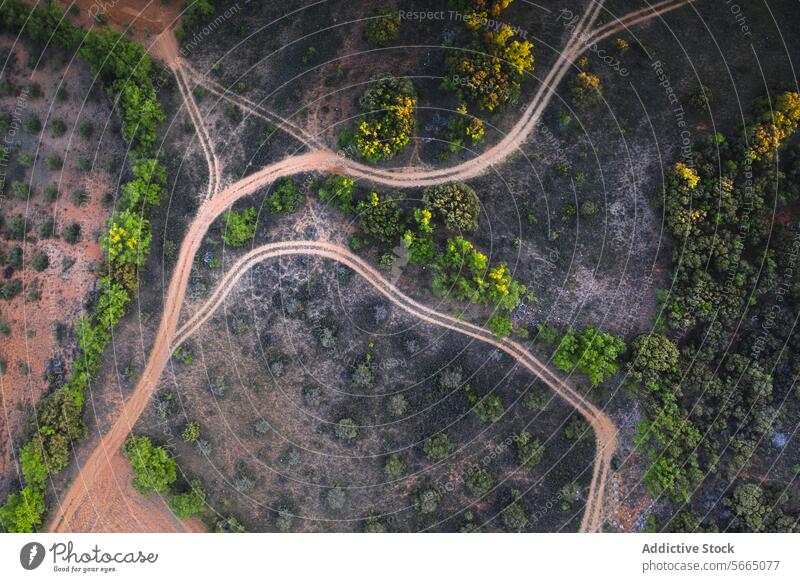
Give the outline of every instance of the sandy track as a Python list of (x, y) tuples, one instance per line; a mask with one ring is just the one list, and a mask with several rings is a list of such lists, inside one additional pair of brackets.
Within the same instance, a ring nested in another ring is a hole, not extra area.
[(183, 73), (182, 66), (178, 64), (172, 68), (180, 92), (195, 129), (208, 166), (208, 170), (209, 178), (207, 188), (206, 199), (211, 198), (217, 191), (221, 184), (221, 172), (218, 158), (214, 152), (212, 142), (205, 123), (195, 101), (190, 88)]
[(184, 72), (185, 62), (179, 57), (177, 42), (172, 31), (168, 30), (159, 36), (152, 47), (152, 53), (162, 59), (172, 71), (184, 104), (191, 119), (208, 167), (208, 181), (205, 199), (209, 199), (217, 192), (221, 185), (221, 170), (219, 160), (214, 151), (213, 144), (209, 133)]
[[(151, 353), (137, 386), (122, 408), (112, 428), (102, 438), (59, 503), (58, 512), (49, 526), (51, 531), (81, 531), (87, 522), (86, 513), (99, 510), (94, 504), (99, 503), (108, 508), (110, 492), (123, 491), (124, 483), (117, 482), (115, 470), (123, 443), (152, 395), (171, 356), (171, 349), (194, 258), (209, 225), (238, 199), (274, 182), (278, 178), (302, 172), (338, 171), (386, 186), (399, 187), (427, 186), (475, 177), (491, 169), (514, 153), (528, 138), (574, 59), (595, 42), (626, 28), (687, 4), (693, 0), (666, 0), (634, 12), (590, 34), (585, 33), (594, 23), (602, 7), (601, 0), (593, 3), (578, 21), (566, 46), (518, 122), (500, 142), (472, 160), (449, 168), (434, 170), (374, 168), (340, 156), (324, 148), (282, 160), (238, 181), (203, 203), (186, 233), (164, 301), (164, 311)], [(367, 264), (340, 247), (326, 243), (309, 241), (301, 243), (275, 243), (286, 247), (270, 246), (271, 257), (286, 254), (311, 254), (336, 260), (352, 268), (395, 303), (415, 315), (437, 325), (462, 333), (503, 350), (540, 378), (582, 414), (592, 425), (597, 443), (596, 456), (587, 504), (580, 531), (599, 531), (602, 522), (605, 487), (612, 457), (616, 448), (616, 430), (610, 418), (584, 398), (520, 345), (512, 341), (500, 341), (483, 328), (448, 317), (413, 301), (387, 282)], [(221, 302), (228, 290), (222, 285), (216, 291)], [(235, 277), (238, 271), (235, 267), (226, 277)], [(193, 328), (184, 326), (183, 334), (191, 332)], [(128, 484), (129, 495), (135, 495)]]
[(182, 66), (194, 82), (220, 98), (232, 102), (240, 108), (250, 114), (274, 125), (310, 149), (324, 147), (318, 139), (299, 126), (259, 105), (249, 99), (230, 90), (206, 76), (198, 72), (187, 63), (183, 63)]

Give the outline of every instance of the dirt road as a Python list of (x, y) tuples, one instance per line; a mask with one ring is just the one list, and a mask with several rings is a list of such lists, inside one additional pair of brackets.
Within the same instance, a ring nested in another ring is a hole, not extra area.
[[(400, 187), (429, 186), (478, 176), (512, 155), (528, 138), (572, 62), (591, 44), (628, 26), (639, 23), (689, 2), (666, 0), (621, 18), (615, 24), (602, 27), (592, 34), (587, 34), (602, 8), (602, 2), (593, 3), (576, 24), (568, 43), (518, 122), (500, 142), (472, 160), (449, 168), (435, 170), (374, 168), (340, 156), (326, 148), (317, 148), (307, 153), (282, 160), (236, 182), (203, 202), (184, 239), (164, 301), (163, 315), (149, 359), (135, 390), (123, 406), (118, 419), (97, 446), (58, 505), (58, 511), (50, 526), (50, 531), (81, 531), (90, 521), (86, 513), (112, 513), (118, 500), (109, 493), (124, 491), (118, 471), (121, 447), (159, 382), (171, 355), (176, 329), (194, 258), (209, 226), (238, 199), (270, 184), (281, 177), (304, 172), (340, 172), (385, 186)], [(602, 525), (603, 503), (610, 460), (616, 448), (616, 431), (612, 421), (516, 342), (500, 341), (486, 330), (434, 311), (405, 296), (362, 260), (340, 247), (319, 241), (278, 243), (253, 250), (228, 274), (209, 301), (208, 313), (214, 312), (214, 298), (221, 303), (231, 283), (247, 269), (248, 260), (257, 261), (283, 254), (311, 254), (335, 260), (352, 268), (396, 304), (410, 313), (432, 323), (456, 331), (503, 350), (540, 378), (582, 414), (592, 425), (597, 443), (595, 464), (581, 531), (598, 531)], [(179, 340), (197, 328), (187, 323)], [(184, 81), (182, 93), (188, 89)]]
[[(276, 257), (295, 255), (307, 255), (333, 260), (348, 267), (365, 280), (390, 301), (413, 316), (429, 323), (452, 330), (504, 351), (521, 364), (582, 414), (592, 426), (596, 441), (596, 459), (586, 508), (581, 526), (581, 531), (598, 531), (602, 523), (603, 487), (616, 446), (616, 430), (612, 421), (600, 410), (555, 374), (542, 362), (520, 344), (508, 339), (501, 340), (485, 329), (434, 310), (412, 299), (388, 281), (375, 269), (365, 261), (342, 246), (322, 241), (307, 240), (270, 243), (252, 250), (238, 260), (229, 270), (206, 302), (177, 332), (170, 348), (172, 352), (195, 333), (216, 311), (241, 277), (257, 263)], [(165, 314), (165, 318), (177, 318), (179, 314)]]

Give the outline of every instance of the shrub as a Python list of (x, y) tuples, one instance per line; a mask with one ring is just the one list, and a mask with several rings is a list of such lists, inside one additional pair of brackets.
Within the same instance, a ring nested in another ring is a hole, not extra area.
[(9, 235), (12, 240), (23, 240), (30, 230), (32, 225), (29, 223), (25, 217), (18, 215), (11, 220), (9, 225), (10, 229)]
[(456, 110), (456, 115), (449, 122), (443, 133), (443, 137), (448, 143), (448, 149), (454, 153), (460, 150), (464, 145), (464, 140), (469, 139), (473, 146), (479, 143), (483, 138), (485, 134), (484, 122), (480, 119), (474, 116), (469, 115), (466, 104), (460, 104)]
[(524, 510), (516, 492), (512, 492), (514, 497), (512, 502), (503, 509), (501, 513), (501, 520), (505, 529), (510, 532), (522, 532), (528, 525), (528, 519), (525, 514)]
[(70, 244), (75, 244), (81, 241), (81, 226), (78, 222), (74, 222), (64, 227), (62, 235), (65, 241)]
[(488, 321), (487, 326), (492, 333), (499, 338), (502, 339), (509, 336), (513, 330), (513, 325), (509, 317), (499, 315), (495, 315)]
[(46, 166), (52, 171), (58, 170), (63, 167), (63, 161), (61, 157), (55, 154), (54, 154), (47, 157), (45, 161)]
[(540, 439), (533, 437), (526, 431), (519, 434), (515, 444), (516, 448), (517, 460), (520, 466), (526, 469), (530, 469), (541, 461), (543, 457), (545, 449)]
[(390, 415), (396, 417), (401, 417), (407, 412), (409, 404), (407, 398), (402, 394), (395, 394), (390, 397), (387, 403), (387, 409)]
[(347, 441), (354, 440), (359, 434), (358, 426), (352, 418), (347, 417), (339, 420), (336, 424), (334, 432), (337, 438)]
[(25, 132), (32, 134), (37, 134), (41, 131), (42, 127), (41, 121), (35, 114), (31, 114), (26, 117), (23, 121), (22, 126)]
[(586, 108), (600, 104), (603, 99), (600, 78), (594, 75), (581, 70), (572, 80), (570, 84), (571, 95), (576, 105), (582, 108)]
[(529, 411), (536, 412), (543, 410), (548, 403), (548, 396), (538, 387), (535, 386), (530, 388), (529, 392), (525, 396), (523, 402), (524, 405)]
[(500, 399), (497, 395), (492, 394), (484, 397), (476, 404), (473, 410), (483, 423), (493, 423), (498, 421), (502, 416), (504, 412), (504, 408)]
[(240, 212), (237, 212), (232, 210), (225, 213), (225, 228), (222, 237), (225, 244), (235, 248), (242, 247), (254, 237), (256, 229), (256, 210), (252, 206)]
[(123, 454), (130, 463), (134, 474), (132, 483), (137, 492), (146, 497), (155, 492), (163, 495), (168, 493), (170, 487), (175, 481), (177, 477), (176, 465), (166, 450), (153, 445), (148, 437), (131, 435), (127, 440), (123, 449)]
[(346, 493), (340, 486), (336, 486), (329, 489), (326, 494), (326, 502), (329, 508), (333, 510), (338, 510), (343, 508), (346, 501)]
[(387, 6), (376, 10), (372, 15), (366, 26), (366, 36), (368, 41), (373, 44), (382, 47), (387, 46), (393, 42), (397, 37), (400, 29), (400, 18), (398, 10)]
[(58, 137), (63, 136), (66, 131), (66, 124), (61, 119), (55, 119), (50, 122), (50, 128), (51, 132), (54, 137)]
[(278, 182), (274, 192), (266, 199), (266, 206), (273, 212), (285, 212), (290, 213), (296, 211), (301, 205), (303, 201), (303, 197), (294, 181), (290, 178), (285, 178)]
[(294, 521), (294, 516), (290, 509), (286, 507), (279, 509), (276, 521), (276, 525), (279, 531), (286, 533), (292, 530)]
[(33, 166), (35, 162), (35, 158), (33, 154), (26, 151), (24, 151), (19, 153), (17, 160), (20, 165), (26, 168), (29, 168)]
[(475, 191), (464, 183), (456, 182), (431, 187), (426, 189), (423, 194), (423, 204), (433, 215), (441, 219), (448, 230), (453, 231), (475, 231), (478, 227), (478, 218), (480, 211), (480, 201)]
[(407, 465), (398, 454), (392, 454), (388, 456), (384, 466), (384, 471), (387, 476), (397, 479), (406, 471)]
[(59, 192), (57, 187), (53, 185), (49, 185), (43, 189), (43, 193), (48, 202), (54, 203), (59, 197)]
[(16, 181), (12, 183), (12, 188), (15, 198), (25, 201), (29, 199), (33, 192), (32, 188), (29, 183)]
[(707, 86), (701, 85), (698, 89), (692, 92), (689, 96), (689, 105), (698, 112), (703, 113), (707, 112), (709, 107), (713, 100), (713, 95), (711, 91)]
[(423, 448), (424, 453), (427, 459), (432, 462), (437, 462), (445, 459), (454, 451), (454, 446), (449, 436), (444, 433), (438, 433), (428, 438), (425, 442)]
[(382, 200), (376, 192), (372, 192), (368, 202), (360, 202), (357, 209), (362, 230), (368, 235), (385, 243), (395, 242), (404, 230), (404, 215), (395, 198), (388, 195)]
[(581, 216), (586, 217), (590, 217), (596, 215), (599, 210), (598, 205), (594, 202), (590, 200), (586, 200), (581, 204), (580, 208), (580, 212)]
[(187, 443), (194, 443), (200, 436), (200, 425), (198, 421), (190, 421), (186, 426), (181, 436), (182, 440)]
[(171, 496), (169, 501), (171, 509), (179, 519), (184, 520), (188, 519), (202, 512), (205, 506), (206, 493), (203, 489), (202, 484), (199, 480), (195, 479), (190, 483), (191, 490), (187, 492), (175, 494)]
[(49, 258), (46, 252), (43, 251), (36, 254), (32, 259), (31, 264), (34, 269), (38, 272), (44, 271), (49, 265)]
[(355, 181), (348, 176), (336, 175), (330, 175), (318, 189), (318, 195), (321, 201), (337, 208), (344, 213), (349, 213), (353, 211), (353, 203), (352, 196), (355, 185)]
[(92, 124), (88, 122), (81, 122), (78, 128), (78, 133), (83, 140), (88, 140), (93, 136), (94, 129)]
[(441, 500), (442, 496), (438, 490), (431, 488), (422, 491), (414, 497), (414, 504), (417, 511), (423, 514), (429, 514), (435, 512)]
[(11, 266), (16, 269), (21, 269), (23, 262), (23, 250), (21, 246), (16, 246), (11, 250), (6, 258), (6, 262)]
[(465, 487), (468, 493), (474, 497), (483, 497), (489, 493), (494, 486), (495, 482), (491, 475), (485, 469), (473, 468), (466, 473), (465, 482)]
[(0, 285), (0, 296), (5, 300), (9, 301), (16, 297), (22, 290), (22, 283), (20, 279), (14, 279), (9, 281), (4, 284)]
[(88, 193), (84, 190), (75, 190), (72, 194), (72, 201), (76, 206), (81, 207), (88, 201)]

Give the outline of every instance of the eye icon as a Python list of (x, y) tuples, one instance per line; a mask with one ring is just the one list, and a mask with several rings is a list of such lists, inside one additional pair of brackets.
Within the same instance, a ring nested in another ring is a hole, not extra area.
[(27, 570), (33, 570), (40, 566), (45, 557), (45, 549), (43, 545), (37, 542), (30, 542), (23, 546), (20, 552), (20, 562), (23, 568)]

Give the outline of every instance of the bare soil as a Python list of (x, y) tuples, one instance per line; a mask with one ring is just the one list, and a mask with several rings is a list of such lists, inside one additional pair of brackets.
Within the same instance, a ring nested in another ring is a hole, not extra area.
[[(112, 209), (105, 195), (116, 191), (120, 162), (125, 152), (116, 122), (103, 97), (94, 86), (89, 71), (77, 62), (65, 62), (61, 55), (49, 51), (40, 59), (41, 49), (4, 35), (0, 40), (0, 49), (12, 55), (2, 72), (2, 80), (12, 82), (15, 94), (0, 97), (0, 110), (12, 114), (12, 127), (3, 135), (11, 149), (8, 165), (4, 169), (2, 214), (4, 221), (1, 251), (6, 256), (19, 246), (23, 252), (22, 268), (4, 267), (3, 284), (17, 279), (23, 283), (23, 291), (12, 300), (0, 302), (0, 319), (7, 330), (0, 353), (7, 364), (6, 374), (0, 374), (3, 412), (0, 416), (0, 431), (5, 437), (0, 449), (0, 497), (4, 496), (18, 476), (13, 450), (20, 440), (33, 406), (48, 389), (56, 387), (68, 376), (75, 347), (73, 325), (83, 315), (95, 289), (101, 256), (98, 238)], [(9, 224), (14, 217), (24, 217), (30, 230), (23, 240), (11, 240)], [(41, 134), (31, 135), (22, 130), (21, 123), (30, 115), (36, 115), (44, 126)], [(18, 199), (11, 189), (14, 181), (31, 185), (33, 195), (27, 200)], [(73, 223), (80, 224), (80, 241), (72, 244), (64, 241), (63, 230)], [(49, 267), (38, 273), (31, 264), (33, 257), (42, 251), (49, 256)], [(79, 136), (76, 128), (85, 121), (93, 124), (93, 136), (87, 140)], [(55, 120), (64, 120), (67, 132), (57, 138), (48, 126)], [(63, 168), (50, 170), (44, 161), (55, 154), (63, 160)], [(53, 222), (56, 236), (47, 238), (38, 230), (49, 219)], [(24, 167), (18, 158), (21, 153), (35, 154), (36, 160), (31, 168)], [(45, 197), (44, 187), (58, 188), (58, 198), (52, 202)], [(34, 82), (41, 88), (41, 96), (21, 92)], [(77, 191), (85, 191), (85, 201), (78, 206), (73, 195)], [(54, 98), (57, 90), (66, 91), (64, 100)]]

